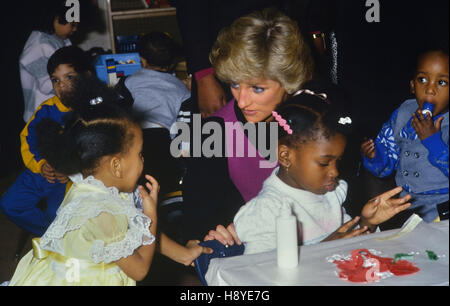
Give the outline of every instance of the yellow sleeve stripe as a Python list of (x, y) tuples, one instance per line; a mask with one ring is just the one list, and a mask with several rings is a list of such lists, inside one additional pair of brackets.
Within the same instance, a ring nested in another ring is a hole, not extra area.
[(28, 129), (30, 123), (34, 120), (37, 113), (41, 110), (42, 106), (46, 105), (51, 106), (55, 105), (58, 109), (58, 110), (62, 112), (67, 112), (71, 109), (67, 107), (59, 100), (59, 98), (55, 96), (47, 100), (39, 105), (39, 106), (20, 134), (21, 148), (22, 159), (23, 159), (25, 166), (33, 172), (38, 174), (41, 173), (42, 164), (46, 163), (44, 159), (37, 161), (35, 160), (35, 156), (30, 150), (29, 145), (27, 141), (27, 138), (29, 134)]

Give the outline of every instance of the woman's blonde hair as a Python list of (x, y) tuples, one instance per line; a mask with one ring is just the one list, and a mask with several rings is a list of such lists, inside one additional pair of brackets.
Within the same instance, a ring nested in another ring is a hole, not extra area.
[(314, 67), (310, 49), (304, 40), (296, 23), (288, 17), (275, 9), (266, 9), (262, 11), (258, 11), (238, 19), (230, 26), (221, 31), (210, 53), (210, 60), (218, 77), (224, 82), (231, 83), (238, 83), (252, 80), (269, 79), (279, 82), (290, 95), (299, 89), (304, 83), (312, 78)]

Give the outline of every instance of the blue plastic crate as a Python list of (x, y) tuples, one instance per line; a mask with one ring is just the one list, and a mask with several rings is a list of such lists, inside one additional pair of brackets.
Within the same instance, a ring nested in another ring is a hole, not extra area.
[(115, 69), (115, 73), (119, 76), (127, 76), (131, 75), (137, 71), (142, 68), (140, 58), (138, 53), (125, 53), (121, 54), (108, 54), (100, 55), (97, 60), (95, 66), (96, 73), (98, 78), (105, 83), (109, 84), (107, 61), (114, 61)]
[(133, 36), (116, 36), (116, 47), (117, 53), (124, 53), (137, 52), (137, 47), (139, 39), (139, 35), (135, 35)]

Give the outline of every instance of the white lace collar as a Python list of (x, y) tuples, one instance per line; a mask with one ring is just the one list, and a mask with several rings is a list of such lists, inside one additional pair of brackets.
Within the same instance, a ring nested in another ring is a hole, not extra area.
[(113, 186), (111, 187), (106, 187), (103, 182), (97, 179), (93, 176), (91, 175), (85, 178), (82, 177), (84, 176), (80, 173), (68, 177), (75, 184), (86, 184), (97, 187), (107, 192), (108, 194), (121, 197), (121, 194), (125, 195), (129, 195), (129, 193), (124, 193), (120, 192), (117, 188)]

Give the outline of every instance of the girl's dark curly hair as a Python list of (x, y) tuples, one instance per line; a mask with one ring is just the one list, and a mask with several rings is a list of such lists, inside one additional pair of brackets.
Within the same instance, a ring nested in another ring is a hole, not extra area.
[(80, 84), (72, 97), (75, 111), (69, 113), (64, 119), (64, 126), (62, 127), (56, 122), (50, 119), (43, 119), (36, 127), (38, 151), (55, 170), (66, 175), (81, 173), (88, 175), (94, 173), (100, 160), (104, 156), (127, 152), (135, 136), (131, 128), (138, 125), (127, 111), (120, 106), (117, 94), (103, 83), (91, 82), (85, 80), (80, 83), (85, 87), (81, 89)]
[(276, 111), (286, 121), (293, 133), (289, 134), (280, 124), (279, 129), (279, 143), (287, 145), (289, 147), (295, 147), (309, 141), (314, 141), (322, 138), (329, 139), (337, 134), (341, 134), (347, 136), (351, 133), (352, 127), (351, 119), (348, 112), (343, 109), (340, 104), (339, 107), (328, 98), (326, 99), (321, 96), (310, 94), (304, 92), (290, 98), (279, 106)]

